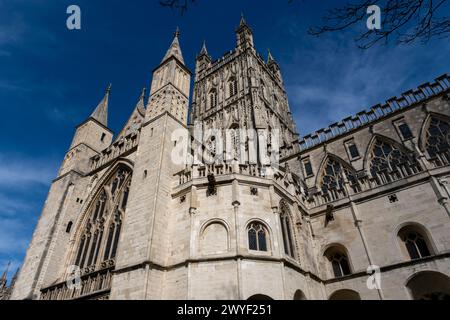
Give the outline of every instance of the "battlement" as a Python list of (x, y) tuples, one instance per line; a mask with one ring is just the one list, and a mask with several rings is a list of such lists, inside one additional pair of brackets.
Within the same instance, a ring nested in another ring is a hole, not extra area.
[(387, 117), (397, 111), (405, 109), (415, 104), (420, 103), (445, 92), (450, 89), (450, 75), (444, 74), (431, 83), (427, 82), (417, 87), (417, 89), (412, 89), (405, 92), (399, 97), (394, 97), (389, 99), (383, 104), (378, 104), (367, 110), (362, 111), (353, 116), (348, 117), (327, 127), (305, 136), (299, 140), (300, 150), (301, 152), (315, 147), (325, 142), (340, 136), (344, 135), (376, 121)]

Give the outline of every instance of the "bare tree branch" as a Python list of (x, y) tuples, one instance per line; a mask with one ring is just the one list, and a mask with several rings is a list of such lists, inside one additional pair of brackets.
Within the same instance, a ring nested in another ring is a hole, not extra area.
[[(408, 44), (417, 41), (424, 43), (433, 38), (446, 38), (450, 37), (450, 0), (353, 0), (353, 3), (346, 4), (328, 11), (324, 18), (324, 24), (320, 26), (312, 27), (308, 30), (308, 33), (315, 36), (319, 36), (325, 33), (344, 31), (359, 23), (366, 25), (367, 13), (367, 8), (372, 5), (378, 5), (381, 9), (382, 26), (380, 30), (367, 30), (355, 36), (354, 40), (358, 46), (363, 49), (369, 48), (382, 41), (386, 43), (393, 40), (397, 44)], [(172, 9), (179, 10), (182, 15), (187, 11), (189, 6), (197, 2), (197, 0), (159, 0), (161, 5)], [(300, 0), (287, 0), (289, 4)]]
[(182, 16), (185, 12), (186, 12), (190, 3), (192, 4), (196, 2), (196, 0), (160, 0), (160, 5), (164, 7), (168, 7), (172, 9), (179, 10)]
[(381, 8), (382, 16), (382, 28), (379, 30), (368, 30), (356, 36), (355, 41), (360, 48), (366, 49), (371, 47), (383, 40), (387, 42), (391, 39), (395, 39), (397, 44), (407, 44), (417, 41), (426, 42), (433, 38), (446, 38), (450, 36), (450, 15), (449, 0), (374, 0), (370, 1), (366, 0), (362, 0), (354, 4), (347, 4), (341, 7), (330, 10), (324, 19), (325, 23), (322, 26), (310, 28), (307, 32), (312, 35), (318, 36), (324, 33), (342, 31), (358, 23), (364, 23), (368, 16), (366, 12), (367, 8), (371, 5), (377, 5)]

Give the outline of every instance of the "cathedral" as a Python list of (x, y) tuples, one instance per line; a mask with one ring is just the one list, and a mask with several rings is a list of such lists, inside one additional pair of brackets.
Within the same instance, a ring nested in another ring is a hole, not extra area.
[[(184, 61), (177, 31), (167, 52), (154, 71), (149, 95), (143, 90), (129, 119), (116, 136), (108, 126), (108, 106), (110, 87), (91, 115), (76, 127), (72, 142), (53, 181), (22, 266), (12, 289), (11, 299), (62, 300), (84, 299), (99, 300), (189, 300), (212, 299), (237, 300), (381, 300), (386, 299), (441, 300), (450, 298), (450, 79), (447, 74), (301, 138), (291, 113), (280, 67), (271, 53), (266, 60), (256, 52), (251, 27), (242, 18), (236, 30), (236, 47), (217, 60), (212, 59), (204, 44), (197, 56), (191, 97), (191, 73)], [(174, 152), (185, 161), (175, 161)]]

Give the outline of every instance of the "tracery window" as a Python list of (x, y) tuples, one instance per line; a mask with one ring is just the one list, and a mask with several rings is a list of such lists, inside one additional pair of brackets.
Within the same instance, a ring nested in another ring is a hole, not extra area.
[(325, 252), (325, 256), (331, 264), (331, 266), (333, 273), (336, 278), (351, 274), (351, 270), (349, 261), (348, 257), (343, 248), (337, 246), (333, 246)]
[(425, 146), (431, 161), (436, 167), (450, 164), (450, 126), (449, 122), (443, 120), (442, 118), (432, 117), (429, 124), (428, 129), (426, 132), (425, 141), (426, 141)]
[(258, 251), (268, 251), (268, 233), (266, 229), (262, 224), (257, 222), (250, 223), (247, 229), (249, 246), (250, 251), (251, 250)]
[(376, 139), (370, 155), (370, 171), (377, 184), (381, 185), (395, 181), (411, 175), (416, 174), (422, 171), (422, 169), (419, 164), (413, 153), (401, 147), (380, 139)]
[(83, 273), (89, 273), (107, 267), (114, 266), (122, 222), (127, 204), (131, 179), (131, 171), (126, 167), (120, 167), (113, 176), (102, 188), (88, 212), (88, 220), (83, 229), (80, 237), (78, 243), (75, 260), (75, 265), (80, 267)]
[(292, 226), (290, 214), (290, 210), (284, 202), (283, 201), (280, 205), (280, 218), (283, 241), (285, 253), (293, 258), (295, 255), (293, 237), (291, 226), (292, 228)]
[(408, 253), (411, 260), (417, 259), (430, 256), (431, 252), (429, 248), (428, 241), (423, 231), (418, 229), (413, 226), (406, 226), (400, 230), (398, 235), (400, 239), (405, 247)]
[(339, 161), (333, 157), (329, 157), (327, 161), (322, 174), (321, 187), (322, 195), (325, 201), (333, 201), (347, 196), (344, 184), (344, 174), (346, 177), (350, 184), (350, 186), (354, 192), (360, 192), (361, 190), (355, 171), (348, 165), (343, 164), (342, 161)]
[(230, 129), (229, 133), (230, 131), (231, 147), (231, 153), (230, 153), (233, 160), (239, 160), (240, 152), (240, 139), (239, 134), (240, 134), (239, 130), (237, 126), (235, 126), (231, 128)]
[(217, 106), (218, 100), (218, 96), (217, 91), (216, 89), (212, 89), (210, 92), (209, 96), (210, 108), (213, 108)]
[(228, 84), (229, 86), (229, 95), (230, 97), (235, 96), (238, 92), (238, 84), (236, 78), (234, 78), (234, 77), (230, 79)]
[(265, 99), (267, 99), (266, 92), (266, 87), (264, 82), (262, 80), (261, 83), (261, 89), (262, 97)]

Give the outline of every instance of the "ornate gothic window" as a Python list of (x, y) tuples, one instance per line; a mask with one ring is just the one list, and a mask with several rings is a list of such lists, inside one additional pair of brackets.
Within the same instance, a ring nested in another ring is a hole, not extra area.
[(250, 223), (247, 229), (249, 246), (250, 251), (251, 250), (258, 251), (268, 251), (268, 233), (266, 229), (262, 224), (257, 222)]
[(406, 226), (399, 231), (398, 236), (402, 243), (406, 249), (411, 260), (419, 259), (420, 258), (427, 257), (431, 255), (431, 250), (429, 249), (428, 240), (426, 237), (424, 232), (418, 228), (414, 226)]
[(231, 141), (230, 142), (231, 151), (230, 153), (233, 160), (239, 160), (240, 150), (240, 142), (239, 129), (237, 125), (230, 127), (230, 137)]
[(261, 93), (264, 99), (267, 99), (266, 93), (266, 89), (265, 84), (261, 79), (261, 85), (260, 83), (261, 87)]
[(229, 87), (229, 95), (230, 97), (235, 96), (238, 92), (238, 84), (236, 78), (232, 77), (229, 81), (228, 85)]
[(292, 224), (290, 216), (290, 211), (287, 205), (283, 202), (281, 203), (280, 204), (280, 218), (282, 235), (283, 239), (284, 249), (286, 254), (292, 257), (295, 257), (294, 245), (293, 238), (292, 229)]
[(215, 160), (217, 149), (217, 142), (215, 136), (211, 136), (208, 140), (206, 144), (205, 157), (204, 155), (205, 161), (206, 161), (210, 163), (214, 162)]
[(395, 181), (411, 175), (416, 174), (422, 171), (420, 166), (413, 153), (400, 146), (394, 144), (377, 138), (372, 149), (370, 156), (370, 171), (377, 184), (381, 185)]
[(217, 91), (216, 89), (212, 89), (209, 94), (209, 98), (210, 108), (213, 108), (217, 106), (218, 100), (218, 96)]
[(114, 265), (121, 228), (122, 223), (128, 199), (130, 180), (131, 182), (131, 171), (126, 167), (120, 167), (113, 176), (102, 188), (97, 197), (94, 201), (88, 213), (89, 218), (82, 231), (80, 239), (78, 241), (77, 251), (74, 264), (80, 267), (84, 273), (88, 273)]
[(351, 271), (348, 257), (344, 249), (338, 246), (332, 246), (325, 252), (325, 256), (328, 260), (330, 262), (333, 273), (336, 278), (351, 274)]
[(357, 178), (355, 171), (348, 165), (338, 160), (333, 157), (328, 157), (327, 161), (323, 170), (321, 184), (322, 195), (325, 201), (333, 201), (341, 198), (347, 196), (346, 191), (344, 185), (344, 175), (346, 176), (354, 192), (360, 192), (361, 190)]
[(276, 112), (281, 112), (280, 107), (279, 101), (276, 95), (273, 96), (274, 106), (274, 110), (278, 111)]
[(443, 120), (442, 118), (432, 117), (425, 135), (425, 146), (431, 161), (436, 167), (450, 164), (450, 126), (449, 122)]

